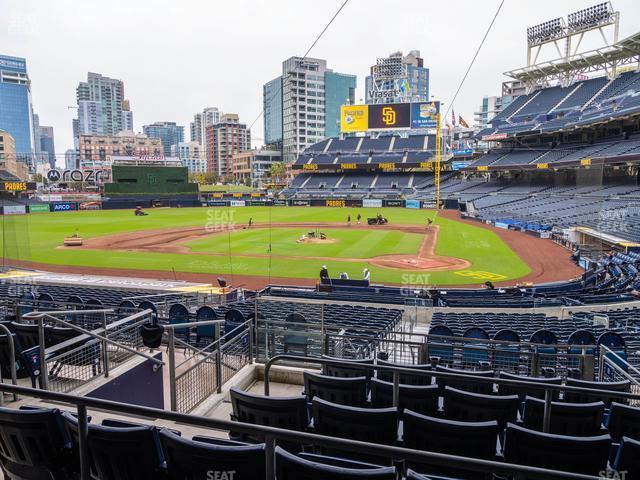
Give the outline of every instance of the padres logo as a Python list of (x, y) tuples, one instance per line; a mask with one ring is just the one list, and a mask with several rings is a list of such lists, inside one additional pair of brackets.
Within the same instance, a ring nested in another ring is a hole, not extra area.
[(396, 114), (395, 110), (391, 107), (384, 107), (382, 110), (382, 118), (383, 122), (387, 125), (392, 125), (396, 123)]

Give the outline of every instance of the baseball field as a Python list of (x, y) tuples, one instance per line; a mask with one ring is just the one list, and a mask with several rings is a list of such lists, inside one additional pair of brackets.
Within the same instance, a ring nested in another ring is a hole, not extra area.
[[(371, 270), (371, 281), (390, 284), (477, 285), (489, 280), (495, 283), (549, 280), (572, 275), (567, 254), (549, 241), (534, 238), (519, 232), (503, 231), (459, 219), (457, 212), (440, 212), (406, 209), (327, 208), (305, 207), (223, 207), (219, 208), (196, 208), (150, 209), (147, 216), (135, 216), (131, 210), (88, 211), (7, 216), (3, 217), (3, 235), (0, 241), (6, 262), (56, 271), (104, 272), (108, 270), (133, 276), (152, 273), (167, 278), (190, 278), (212, 279), (221, 274), (237, 283), (264, 283), (289, 280), (308, 284), (315, 280), (322, 265), (326, 265), (334, 278), (344, 271), (353, 279), (362, 278), (364, 268)], [(83, 239), (82, 247), (64, 247), (64, 238), (75, 234)], [(379, 213), (390, 221), (387, 225), (367, 225), (366, 219)], [(356, 220), (358, 213), (363, 217), (359, 225)], [(426, 226), (429, 218), (434, 220), (432, 225)]]

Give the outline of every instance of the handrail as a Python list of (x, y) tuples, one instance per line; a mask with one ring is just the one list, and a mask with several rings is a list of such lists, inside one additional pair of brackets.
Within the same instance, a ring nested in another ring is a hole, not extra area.
[[(13, 385), (17, 385), (17, 377), (15, 355), (15, 346), (13, 336), (10, 330), (4, 324), (0, 324), (0, 328), (5, 334), (7, 338), (7, 342), (9, 346), (10, 354), (10, 363), (11, 381)], [(0, 396), (0, 406), (4, 406), (4, 392)], [(18, 399), (16, 394), (14, 394), (14, 402)]]
[[(38, 313), (37, 317), (39, 325), (39, 329), (43, 327), (42, 321), (45, 317), (55, 322), (94, 338), (132, 353), (143, 357), (159, 366), (165, 365), (163, 361), (125, 345), (109, 339), (109, 338), (98, 334), (53, 316), (48, 313), (50, 312), (29, 312), (32, 313)], [(148, 309), (121, 320), (123, 323), (126, 319), (130, 321), (134, 319), (138, 316), (153, 313), (152, 309)], [(109, 309), (105, 310), (85, 311), (85, 313), (90, 313), (113, 312), (113, 310)], [(71, 313), (69, 312), (56, 312), (59, 313)], [(53, 346), (52, 349), (54, 349), (59, 346)], [(50, 354), (52, 350), (47, 349)], [(41, 358), (41, 362), (46, 359)], [(96, 330), (105, 330), (103, 328)]]
[(81, 480), (90, 480), (88, 459), (87, 436), (87, 408), (99, 409), (127, 415), (143, 417), (153, 420), (160, 419), (177, 423), (264, 437), (266, 446), (266, 463), (267, 479), (273, 478), (275, 469), (274, 449), (277, 440), (316, 445), (323, 447), (390, 458), (401, 458), (418, 463), (438, 463), (458, 466), (462, 469), (489, 473), (508, 474), (521, 473), (551, 480), (600, 480), (594, 476), (507, 463), (411, 449), (403, 447), (385, 445), (278, 428), (180, 413), (154, 408), (89, 397), (82, 397), (19, 386), (0, 384), (0, 392), (6, 392), (20, 394), (28, 397), (76, 406), (78, 415)]
[[(500, 345), (514, 345), (523, 346), (546, 347), (552, 346), (562, 348), (576, 347), (585, 348), (596, 348), (598, 345), (583, 345), (563, 343), (551, 344), (545, 344), (522, 341), (516, 342), (505, 340), (486, 339), (458, 336), (453, 336), (435, 335), (427, 333), (391, 330), (387, 330), (383, 328), (377, 329), (367, 327), (367, 330), (378, 333), (382, 332), (388, 335), (407, 336), (423, 338), (425, 343), (431, 340), (453, 341), (462, 342), (484, 343)], [(319, 320), (313, 323), (287, 322), (283, 320), (279, 320), (259, 319), (259, 322), (263, 322), (267, 325), (262, 326), (258, 325), (258, 328), (267, 328), (271, 325), (277, 327), (307, 327), (321, 326)], [(341, 328), (354, 328), (353, 325), (332, 324), (328, 326), (325, 324), (325, 330), (329, 328), (337, 330)], [(359, 339), (375, 339), (375, 337), (367, 337), (363, 335)], [(384, 339), (387, 341), (404, 342), (401, 340)], [(358, 335), (350, 335), (350, 338), (358, 338)], [(418, 340), (410, 343), (418, 344)], [(307, 333), (312, 334), (315, 332), (308, 332)], [(318, 330), (317, 334), (322, 333)]]
[(478, 383), (489, 383), (501, 385), (527, 387), (533, 390), (545, 390), (583, 393), (600, 396), (607, 398), (619, 398), (640, 399), (640, 394), (584, 387), (570, 386), (566, 385), (496, 377), (488, 377), (436, 370), (432, 369), (428, 370), (400, 367), (394, 365), (357, 362), (346, 360), (338, 360), (330, 358), (314, 358), (288, 354), (280, 354), (271, 358), (265, 363), (264, 380), (264, 387), (265, 395), (269, 396), (269, 375), (271, 367), (274, 363), (285, 360), (300, 363), (355, 367), (359, 369), (371, 371), (381, 370), (396, 373), (447, 379), (462, 380)]
[[(607, 357), (613, 357), (620, 362), (630, 369), (637, 375), (640, 380), (640, 371), (636, 367), (632, 365), (626, 360), (621, 357), (614, 351), (605, 345), (601, 344), (600, 348), (602, 352), (603, 350)], [(605, 355), (602, 355), (603, 360), (605, 357)]]
[(526, 387), (531, 390), (540, 390), (545, 392), (543, 420), (543, 432), (548, 433), (550, 429), (552, 393), (556, 391), (583, 393), (614, 399), (619, 398), (640, 399), (640, 395), (631, 393), (572, 386), (554, 384), (542, 382), (535, 382), (494, 377), (486, 377), (434, 370), (425, 370), (387, 365), (361, 363), (344, 361), (327, 358), (311, 358), (303, 356), (284, 354), (279, 354), (266, 361), (264, 373), (264, 392), (267, 397), (270, 393), (270, 370), (272, 365), (277, 362), (283, 360), (308, 364), (315, 364), (341, 366), (355, 366), (359, 369), (370, 371), (380, 370), (393, 372), (393, 406), (399, 406), (399, 379), (401, 373), (429, 377), (459, 380), (478, 383), (488, 383), (501, 385)]

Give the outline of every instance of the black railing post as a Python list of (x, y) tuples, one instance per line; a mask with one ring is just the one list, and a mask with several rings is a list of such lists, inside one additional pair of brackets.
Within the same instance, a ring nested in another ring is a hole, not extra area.
[(80, 467), (80, 476), (81, 480), (90, 480), (89, 456), (88, 453), (88, 443), (87, 439), (88, 435), (88, 418), (86, 405), (78, 402), (77, 409), (78, 433), (78, 443)]

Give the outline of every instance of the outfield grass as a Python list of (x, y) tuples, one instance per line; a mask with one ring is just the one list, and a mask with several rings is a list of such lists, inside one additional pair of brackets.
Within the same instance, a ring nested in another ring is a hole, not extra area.
[[(394, 209), (283, 207), (243, 207), (239, 208), (206, 208), (150, 209), (147, 217), (135, 217), (130, 210), (50, 213), (2, 217), (4, 235), (0, 239), (6, 257), (42, 263), (111, 268), (166, 270), (230, 275), (234, 274), (297, 278), (317, 278), (320, 262), (310, 260), (272, 258), (238, 257), (233, 253), (250, 252), (267, 253), (269, 229), (248, 236), (244, 231), (231, 234), (231, 256), (189, 255), (60, 249), (64, 238), (74, 233), (86, 238), (130, 231), (229, 223), (246, 224), (251, 217), (254, 222), (345, 222), (348, 214), (354, 219), (358, 212), (365, 218), (381, 213), (397, 224), (424, 224), (433, 212), (424, 210)], [(345, 271), (353, 278), (359, 278), (365, 265), (370, 269), (375, 282), (400, 283), (462, 284), (483, 283), (486, 278), (477, 272), (489, 272), (497, 280), (509, 280), (522, 277), (529, 273), (529, 268), (496, 234), (486, 229), (439, 217), (435, 222), (441, 226), (436, 250), (438, 254), (466, 259), (473, 265), (462, 272), (434, 272), (427, 275), (369, 266), (365, 263), (339, 261), (341, 257), (368, 258), (378, 247), (381, 252), (406, 253), (417, 250), (420, 241), (414, 235), (389, 232), (395, 235), (365, 238), (350, 237), (354, 231), (338, 230), (341, 241), (332, 245), (300, 245), (300, 247), (330, 247), (335, 260), (325, 261), (332, 273)], [(297, 255), (295, 242), (290, 244), (287, 231), (271, 228), (273, 254)], [(226, 234), (218, 236), (223, 242), (206, 241), (192, 246), (208, 251), (229, 252), (229, 239)], [(314, 249), (312, 256), (322, 256)], [(300, 229), (294, 229), (297, 236)]]
[(233, 255), (263, 255), (268, 253), (268, 246), (271, 245), (271, 254), (279, 256), (293, 256), (355, 258), (364, 259), (387, 254), (408, 254), (415, 253), (419, 248), (424, 235), (408, 234), (397, 231), (385, 230), (329, 229), (324, 230), (329, 239), (336, 243), (296, 243), (300, 236), (307, 233), (309, 229), (299, 228), (273, 228), (267, 229), (238, 230), (230, 233), (225, 233), (186, 243), (193, 251), (222, 254), (227, 254), (230, 250)]

